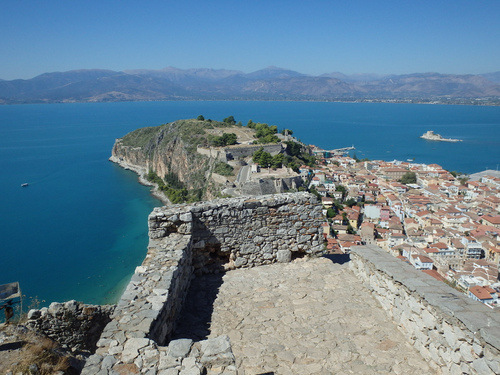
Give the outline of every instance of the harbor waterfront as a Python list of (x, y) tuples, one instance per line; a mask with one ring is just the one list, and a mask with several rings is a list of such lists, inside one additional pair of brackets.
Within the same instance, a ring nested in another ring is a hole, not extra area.
[[(232, 115), (244, 124), (250, 119), (292, 129), (295, 136), (306, 143), (327, 149), (339, 148), (354, 145), (356, 155), (361, 158), (389, 160), (415, 159), (415, 163), (437, 163), (447, 169), (468, 173), (497, 168), (500, 161), (500, 107), (480, 107), (357, 103), (270, 102), (133, 102), (129, 103), (98, 103), (0, 106), (0, 161), (4, 171), (0, 184), (2, 191), (1, 228), (3, 239), (0, 284), (19, 281), (25, 295), (39, 300), (43, 306), (53, 301), (75, 299), (89, 303), (115, 302), (135, 267), (141, 263), (147, 248), (147, 216), (154, 206), (162, 204), (149, 194), (149, 189), (138, 184), (136, 175), (108, 162), (114, 140), (139, 127), (153, 126), (183, 118), (192, 118), (202, 114), (207, 118), (220, 119)], [(426, 141), (418, 137), (429, 129), (464, 141), (456, 143)], [(21, 189), (23, 183), (30, 184)]]

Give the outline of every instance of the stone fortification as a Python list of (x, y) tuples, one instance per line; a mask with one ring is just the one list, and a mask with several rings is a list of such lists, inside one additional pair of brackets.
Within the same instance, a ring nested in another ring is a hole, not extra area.
[(292, 177), (268, 178), (252, 178), (240, 184), (239, 185), (243, 195), (260, 195), (280, 193), (290, 190), (295, 189), (295, 190), (304, 185), (301, 176), (292, 176)]
[(282, 143), (277, 143), (275, 144), (267, 144), (245, 145), (238, 145), (225, 147), (224, 150), (225, 151), (227, 160), (231, 160), (240, 158), (244, 158), (252, 155), (261, 148), (265, 151), (269, 153), (273, 156), (280, 153), (284, 150)]
[(444, 373), (459, 374), (500, 374), (500, 316), (494, 311), (482, 304), (472, 300), (457, 291), (391, 256), (376, 246), (369, 245), (352, 248), (350, 266), (357, 276), (366, 283), (383, 307), (400, 327), (413, 345), (431, 365)]
[(57, 342), (64, 348), (74, 352), (85, 352), (92, 353), (96, 348), (96, 344), (104, 327), (111, 321), (110, 317), (115, 307), (111, 305), (103, 305), (105, 306), (82, 304), (73, 300), (63, 303), (52, 302), (49, 307), (45, 307), (39, 310), (35, 309), (30, 310), (28, 314), (28, 319), (26, 323), (27, 328), (31, 329), (44, 335)]
[(112, 321), (106, 326), (97, 345), (96, 354), (90, 357), (82, 374), (104, 374), (125, 370), (131, 373), (153, 373), (170, 370), (174, 373), (190, 369), (198, 374), (204, 368), (211, 373), (234, 373), (234, 358), (227, 337), (221, 336), (193, 344), (190, 340), (170, 340), (177, 317), (194, 274), (218, 272), (228, 269), (256, 266), (276, 262), (287, 262), (296, 257), (321, 254), (323, 250), (320, 234), (322, 219), (321, 208), (314, 196), (306, 192), (249, 198), (236, 198), (154, 209), (148, 218), (150, 241), (147, 255), (142, 265), (137, 268), (112, 317)]

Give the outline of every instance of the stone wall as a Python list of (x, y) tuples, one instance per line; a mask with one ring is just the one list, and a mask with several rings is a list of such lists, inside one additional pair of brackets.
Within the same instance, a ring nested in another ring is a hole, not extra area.
[(267, 178), (251, 179), (246, 181), (240, 185), (241, 190), (243, 195), (259, 195), (281, 193), (293, 189), (297, 189), (304, 185), (301, 176), (294, 176), (296, 177), (280, 178)]
[(105, 306), (81, 304), (73, 300), (63, 303), (52, 302), (49, 307), (46, 307), (39, 310), (35, 309), (29, 311), (26, 326), (31, 329), (44, 335), (57, 342), (64, 348), (74, 352), (93, 352), (96, 348), (96, 344), (104, 327), (111, 321), (110, 317), (115, 307), (111, 305), (103, 305)]
[(372, 290), (373, 294), (406, 335), (410, 341), (428, 362), (432, 366), (444, 373), (459, 374), (500, 374), (500, 318), (499, 313), (478, 302), (472, 300), (454, 289), (390, 255), (376, 246), (368, 245), (352, 248), (350, 267), (360, 279)]
[(324, 251), (320, 231), (322, 219), (321, 209), (315, 197), (307, 193), (295, 193), (251, 198), (238, 198), (224, 199), (168, 209), (156, 208), (149, 217), (150, 238), (160, 239), (173, 232), (185, 233), (191, 230), (193, 235), (194, 261), (194, 269), (204, 272), (243, 267), (250, 267), (279, 261), (286, 262), (293, 258), (307, 254), (316, 255)]
[(236, 159), (245, 157), (250, 156), (255, 152), (262, 148), (267, 152), (274, 156), (275, 155), (283, 151), (283, 147), (280, 142), (276, 144), (267, 144), (247, 145), (243, 145), (229, 146), (224, 148), (226, 155), (227, 160)]
[[(97, 345), (96, 354), (90, 357), (82, 374), (106, 374), (125, 370), (131, 373), (155, 373), (159, 370), (181, 371), (189, 369), (198, 374), (204, 369), (213, 374), (220, 373), (229, 374), (234, 373), (234, 359), (227, 337), (221, 337), (194, 344), (178, 340), (169, 341), (192, 278), (195, 273), (210, 273), (241, 267), (249, 267), (276, 262), (287, 262), (298, 256), (323, 254), (323, 246), (320, 235), (322, 222), (321, 207), (313, 195), (306, 193), (296, 193), (248, 198), (235, 198), (168, 207), (155, 208), (148, 219), (150, 241), (147, 255), (142, 265), (137, 268), (118, 304), (110, 322), (105, 328)], [(180, 356), (172, 355), (177, 351), (170, 346), (184, 348)]]

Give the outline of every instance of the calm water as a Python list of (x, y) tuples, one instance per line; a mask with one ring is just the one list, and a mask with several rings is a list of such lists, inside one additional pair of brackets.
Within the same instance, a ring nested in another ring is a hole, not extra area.
[[(250, 119), (293, 129), (296, 136), (305, 142), (328, 148), (346, 147), (355, 144), (357, 156), (386, 160), (415, 158), (415, 162), (438, 163), (448, 169), (471, 173), (489, 168), (495, 170), (500, 162), (500, 107), (441, 106), (425, 105), (269, 102), (165, 102), (66, 104), (0, 106), (0, 197), (0, 231), (1, 237), (0, 284), (19, 280), (24, 294), (47, 302), (75, 299), (89, 303), (115, 302), (135, 267), (144, 259), (147, 243), (147, 215), (159, 202), (150, 196), (148, 188), (139, 185), (135, 174), (124, 170), (107, 161), (115, 139), (138, 127), (158, 125), (178, 119), (195, 117), (200, 114), (218, 120), (231, 115), (245, 124)], [(417, 138), (427, 130), (433, 130), (444, 136), (463, 139), (460, 143), (431, 142)], [(19, 186), (24, 182), (31, 184), (26, 189)]]

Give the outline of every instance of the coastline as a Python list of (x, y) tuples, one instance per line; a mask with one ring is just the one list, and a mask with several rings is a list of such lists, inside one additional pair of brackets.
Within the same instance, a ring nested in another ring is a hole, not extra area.
[(128, 163), (115, 156), (111, 156), (108, 160), (114, 163), (127, 170), (133, 171), (138, 175), (138, 179), (139, 183), (143, 185), (152, 187), (151, 192), (152, 195), (159, 200), (166, 206), (172, 205), (171, 203), (165, 195), (158, 189), (158, 185), (152, 182), (145, 179), (144, 176), (147, 172), (145, 168), (140, 167)]

